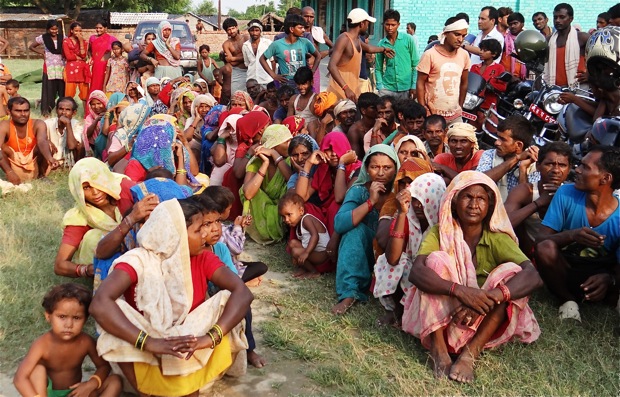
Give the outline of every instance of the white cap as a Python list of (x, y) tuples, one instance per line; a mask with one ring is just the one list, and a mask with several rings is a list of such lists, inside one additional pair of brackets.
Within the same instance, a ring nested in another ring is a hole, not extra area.
[(376, 22), (376, 18), (371, 17), (364, 9), (360, 8), (356, 8), (352, 10), (351, 10), (347, 18), (352, 24), (360, 23), (364, 21), (368, 21), (373, 23)]

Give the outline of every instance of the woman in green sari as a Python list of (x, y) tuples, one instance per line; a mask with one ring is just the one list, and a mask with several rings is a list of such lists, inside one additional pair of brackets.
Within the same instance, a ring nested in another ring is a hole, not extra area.
[(253, 217), (254, 221), (246, 230), (251, 238), (258, 243), (267, 244), (279, 241), (284, 237), (283, 225), (278, 212), (278, 200), (287, 192), (287, 182), (292, 173), (288, 157), (288, 148), (292, 135), (285, 125), (275, 124), (266, 128), (261, 139), (261, 144), (256, 148), (254, 157), (248, 162), (243, 185), (240, 190), (240, 195), (244, 210), (244, 214), (249, 214)]

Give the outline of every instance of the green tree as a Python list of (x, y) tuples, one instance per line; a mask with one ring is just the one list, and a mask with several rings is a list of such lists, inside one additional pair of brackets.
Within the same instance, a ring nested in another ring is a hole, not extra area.
[(283, 17), (286, 15), (286, 11), (290, 8), (292, 7), (296, 7), (301, 8), (301, 0), (281, 0), (278, 5), (277, 12), (279, 16)]
[(194, 13), (198, 15), (216, 15), (218, 14), (218, 10), (212, 0), (203, 0), (198, 6), (194, 8)]

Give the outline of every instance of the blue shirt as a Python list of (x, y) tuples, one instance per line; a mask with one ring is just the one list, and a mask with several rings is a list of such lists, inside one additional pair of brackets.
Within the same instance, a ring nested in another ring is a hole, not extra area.
[(379, 47), (384, 47), (393, 49), (395, 53), (394, 58), (388, 58), (382, 53), (376, 53), (376, 66), (375, 73), (377, 89), (384, 89), (397, 92), (402, 91), (407, 91), (416, 87), (417, 73), (417, 68), (420, 58), (414, 40), (410, 35), (399, 32), (393, 45), (387, 37), (383, 38), (378, 44)]
[(620, 261), (620, 203), (611, 216), (599, 225), (595, 227), (591, 227), (588, 220), (586, 212), (586, 192), (576, 189), (574, 185), (563, 185), (556, 192), (549, 206), (542, 224), (558, 232), (588, 227), (600, 234), (606, 236), (604, 242), (604, 247), (608, 253), (616, 252), (617, 259)]
[(290, 44), (284, 39), (274, 41), (263, 54), (267, 60), (273, 56), (278, 65), (278, 70), (279, 74), (284, 76), (291, 82), (297, 70), (298, 69), (303, 66), (307, 66), (306, 54), (315, 54), (316, 50), (314, 44), (303, 37), (298, 39), (295, 43)]

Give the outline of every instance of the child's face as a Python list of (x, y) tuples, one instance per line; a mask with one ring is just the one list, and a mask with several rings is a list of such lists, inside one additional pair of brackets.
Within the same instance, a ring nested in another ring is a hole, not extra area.
[(63, 341), (69, 341), (75, 338), (81, 333), (86, 320), (86, 315), (85, 308), (79, 303), (77, 299), (63, 299), (57, 303), (52, 313), (45, 313), (45, 318), (51, 326), (52, 335), (57, 338)]
[(200, 51), (200, 54), (203, 59), (207, 59), (209, 56), (209, 51), (208, 51), (205, 49), (204, 49)]
[(219, 240), (221, 236), (222, 232), (221, 215), (219, 212), (213, 212), (211, 213), (203, 214), (203, 229), (206, 235), (206, 245), (212, 245), (216, 244)]
[(291, 96), (289, 95), (284, 95), (279, 99), (280, 105), (280, 106), (286, 109), (288, 106)]
[(113, 48), (112, 46), (112, 51), (115, 57), (120, 57), (122, 54), (122, 48), (118, 46), (114, 46)]
[(314, 82), (310, 81), (309, 82), (301, 84), (297, 84), (298, 92), (299, 90), (300, 95), (304, 96), (305, 95), (312, 90), (313, 83)]
[(494, 54), (489, 50), (488, 49), (486, 50), (481, 50), (481, 54), (479, 56), (482, 61), (493, 59)]
[(202, 214), (195, 214), (191, 219), (192, 223), (190, 225), (187, 229), (188, 239), (188, 245), (190, 253), (190, 256), (195, 256), (200, 255), (204, 251), (206, 242), (206, 238), (207, 232), (205, 227), (203, 227), (204, 223), (203, 216)]
[(14, 86), (10, 85), (6, 85), (6, 91), (8, 95), (12, 97), (16, 95), (18, 91), (18, 88)]
[(229, 205), (225, 210), (224, 212), (220, 214), (220, 219), (223, 221), (229, 218), (231, 209), (232, 209), (232, 205)]
[(296, 227), (299, 223), (301, 219), (304, 214), (304, 209), (301, 205), (290, 202), (288, 202), (281, 208), (280, 214), (283, 218), (283, 220), (288, 226), (292, 227)]

